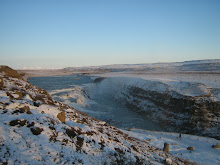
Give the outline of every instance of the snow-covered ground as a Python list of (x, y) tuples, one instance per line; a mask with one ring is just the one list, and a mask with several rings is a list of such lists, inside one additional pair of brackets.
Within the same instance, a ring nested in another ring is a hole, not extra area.
[[(53, 101), (48, 93), (20, 79), (12, 78), (8, 78), (0, 74), (0, 149), (0, 163), (17, 164), (70, 164), (73, 162), (76, 164), (136, 164), (164, 164), (164, 160), (171, 159), (174, 164), (188, 164), (191, 162), (202, 164), (220, 164), (220, 149), (215, 149), (211, 147), (220, 143), (220, 141), (210, 138), (182, 134), (180, 139), (177, 138), (180, 134), (174, 133), (147, 131), (142, 129), (120, 130), (103, 122), (88, 116), (62, 103)], [(85, 111), (88, 104), (95, 104), (92, 99), (97, 96), (107, 95), (112, 96), (113, 94), (116, 99), (120, 97), (119, 91), (123, 91), (126, 86), (134, 86), (149, 89), (159, 92), (168, 91), (174, 91), (181, 94), (191, 96), (206, 95), (211, 93), (211, 99), (215, 101), (219, 100), (219, 78), (217, 74), (202, 76), (205, 74), (200, 74), (195, 78), (194, 74), (191, 76), (183, 74), (138, 74), (134, 73), (114, 73), (93, 75), (95, 80), (99, 76), (107, 78), (97, 83), (90, 84), (83, 86), (72, 86), (72, 88), (50, 91), (52, 95), (57, 96), (56, 94), (60, 93), (60, 99), (71, 105), (83, 107)], [(170, 144), (170, 155), (162, 151), (165, 142)], [(65, 111), (65, 124), (58, 118), (58, 114)], [(194, 151), (187, 150), (188, 147), (194, 147)], [(40, 134), (34, 135), (38, 127)], [(3, 88), (1, 85), (3, 81)]]
[(208, 86), (209, 87), (216, 88), (220, 88), (220, 74), (206, 73), (144, 73), (132, 72), (128, 73), (124, 72), (113, 72), (111, 73), (105, 73), (97, 74), (93, 74), (93, 76), (102, 77), (124, 77), (137, 78), (141, 78), (147, 80), (157, 81), (169, 84), (171, 82), (191, 82), (204, 84)]
[[(135, 129), (130, 131), (126, 131), (126, 133), (134, 137), (142, 140), (146, 140), (151, 144), (159, 148), (163, 149), (164, 142), (169, 144), (169, 152), (174, 155), (181, 158), (187, 159), (193, 161), (202, 165), (215, 164), (220, 164), (220, 149), (213, 149), (212, 146), (218, 144), (220, 144), (220, 141), (215, 139), (203, 137), (196, 136), (185, 134), (181, 134), (181, 138), (179, 138), (179, 134), (175, 133), (161, 132), (150, 131), (144, 130), (135, 130)], [(193, 147), (194, 151), (187, 150), (188, 147)]]
[[(167, 158), (176, 164), (183, 164), (185, 161), (163, 151), (151, 145), (146, 141), (140, 140), (126, 134), (115, 127), (108, 125), (104, 122), (91, 117), (72, 108), (62, 103), (54, 101), (47, 92), (19, 78), (14, 73), (14, 78), (6, 76), (4, 73), (0, 75), (0, 163), (12, 165), (17, 164), (31, 164), (35, 165), (42, 164), (75, 164), (79, 165), (84, 164), (88, 165), (117, 164), (164, 164)], [(12, 72), (9, 68), (5, 68), (8, 72)]]
[(107, 78), (106, 83), (107, 85), (107, 81), (109, 82), (108, 85), (114, 84), (115, 83), (127, 85), (132, 86), (137, 86), (143, 88), (147, 88), (151, 90), (156, 90), (159, 92), (161, 92), (165, 90), (169, 91), (171, 90), (183, 95), (190, 96), (208, 95), (211, 91), (212, 92), (213, 98), (215, 101), (220, 101), (220, 76), (216, 74), (212, 75), (208, 74), (189, 74), (191, 75), (185, 74), (138, 74), (132, 73), (134, 74), (122, 73), (107, 73), (103, 74), (94, 74), (94, 79), (101, 77)]
[[(197, 78), (194, 82), (192, 77), (190, 82), (185, 79), (178, 80), (174, 80), (170, 78), (165, 79), (165, 78), (158, 77), (154, 79), (147, 77), (142, 77), (139, 75), (124, 74), (118, 73), (112, 74), (102, 74), (101, 77), (107, 77), (100, 82), (96, 84), (94, 83), (90, 83), (86, 85), (80, 87), (78, 86), (67, 89), (56, 90), (52, 90), (50, 93), (51, 95), (60, 99), (64, 102), (74, 107), (77, 107), (84, 112), (91, 113), (91, 109), (88, 108), (88, 105), (94, 104), (94, 98), (107, 96), (110, 98), (118, 98), (120, 92), (124, 90), (126, 86), (134, 86), (148, 89), (150, 85), (150, 89), (160, 92), (172, 91), (173, 90), (181, 94), (186, 95), (195, 96), (202, 95), (206, 95), (210, 93), (210, 88), (205, 83), (209, 81), (202, 81), (202, 76), (199, 83)], [(216, 149), (212, 148), (213, 145), (220, 144), (220, 141), (212, 138), (203, 137), (185, 134), (181, 134), (181, 139), (178, 139), (179, 135), (178, 133), (173, 133), (153, 131), (141, 130), (135, 129), (131, 129), (131, 131), (127, 131), (123, 130), (122, 131), (129, 135), (141, 140), (146, 141), (156, 147), (162, 149), (165, 142), (170, 144), (170, 153), (178, 157), (204, 165), (209, 164), (220, 164), (220, 149)], [(97, 75), (91, 78), (94, 80), (97, 79), (101, 75)], [(188, 147), (193, 147), (194, 151), (187, 150)], [(95, 111), (96, 115), (101, 115), (101, 112)], [(218, 83), (214, 83), (214, 85), (218, 86)], [(121, 121), (126, 117), (124, 115)], [(91, 96), (91, 99), (87, 98)], [(217, 98), (217, 95), (214, 96)]]

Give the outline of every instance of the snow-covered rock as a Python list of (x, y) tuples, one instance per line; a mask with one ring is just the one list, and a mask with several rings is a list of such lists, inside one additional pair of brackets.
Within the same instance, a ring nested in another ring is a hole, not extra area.
[(220, 103), (219, 99), (220, 89), (210, 87), (202, 83), (193, 82), (168, 80), (164, 81), (152, 80), (127, 76), (129, 77), (107, 77), (92, 87), (88, 87), (90, 94), (96, 96), (97, 94), (102, 95), (107, 95), (112, 98), (119, 100), (127, 107), (131, 110), (146, 116), (155, 123), (161, 126), (167, 131), (187, 133), (202, 136), (214, 137), (215, 138), (220, 139)]
[[(145, 140), (141, 140), (131, 136), (116, 128), (76, 110), (62, 103), (54, 101), (46, 91), (30, 84), (19, 77), (11, 77), (4, 72), (1, 72), (0, 77), (0, 144), (0, 163), (12, 165), (10, 164), (163, 164), (166, 159), (168, 158), (177, 164), (184, 164), (184, 161), (176, 157), (164, 152), (160, 149), (152, 146)], [(65, 122), (57, 118), (61, 112), (65, 112)]]

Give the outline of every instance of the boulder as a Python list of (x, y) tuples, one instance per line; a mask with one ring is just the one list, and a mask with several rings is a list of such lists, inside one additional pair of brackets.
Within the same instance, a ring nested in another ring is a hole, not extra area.
[(63, 111), (57, 114), (57, 118), (63, 123), (65, 123), (65, 112)]

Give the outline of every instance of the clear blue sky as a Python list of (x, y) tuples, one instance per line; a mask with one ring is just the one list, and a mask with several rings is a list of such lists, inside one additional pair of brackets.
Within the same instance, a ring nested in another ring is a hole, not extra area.
[(55, 68), (61, 68), (71, 66), (89, 66), (94, 65), (117, 64), (165, 62), (205, 59), (213, 59), (220, 58), (220, 0), (98, 0), (4, 0), (0, 0), (0, 64), (8, 65), (14, 68), (32, 67)]

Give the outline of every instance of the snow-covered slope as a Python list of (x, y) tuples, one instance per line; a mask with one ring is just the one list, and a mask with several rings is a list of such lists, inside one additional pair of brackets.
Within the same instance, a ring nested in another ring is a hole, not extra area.
[[(220, 164), (220, 149), (214, 149), (213, 147), (218, 145), (219, 141), (215, 139), (203, 137), (196, 136), (185, 134), (181, 134), (181, 138), (179, 138), (180, 135), (176, 133), (160, 132), (141, 130), (133, 130), (125, 132), (132, 136), (144, 140), (146, 140), (151, 144), (157, 147), (162, 149), (164, 143), (168, 143), (169, 145), (169, 152), (172, 154), (181, 158), (187, 159), (192, 161), (192, 160), (202, 165), (209, 165)], [(186, 149), (189, 147), (193, 147), (193, 151)]]
[(131, 110), (141, 114), (149, 118), (149, 120), (163, 127), (163, 130), (186, 133), (203, 136), (214, 137), (220, 140), (220, 103), (219, 98), (220, 92), (220, 88), (213, 88), (201, 83), (193, 82), (165, 80), (165, 81), (152, 80), (132, 77), (109, 77), (111, 78), (106, 78), (92, 87), (88, 85), (88, 90), (92, 98), (98, 95), (107, 95), (111, 98), (114, 98), (118, 100)]
[(184, 164), (184, 161), (161, 150), (151, 145), (145, 140), (132, 137), (118, 129), (94, 118), (88, 116), (70, 107), (59, 102), (54, 101), (47, 92), (21, 79), (21, 77), (9, 77), (6, 73), (13, 70), (7, 67), (0, 67), (4, 69), (0, 74), (0, 163), (5, 164), (91, 164), (162, 164), (166, 161), (170, 163), (170, 159), (175, 164)]

